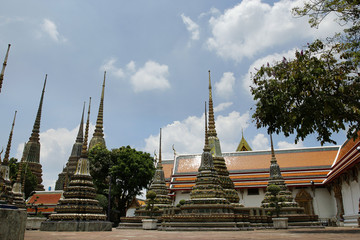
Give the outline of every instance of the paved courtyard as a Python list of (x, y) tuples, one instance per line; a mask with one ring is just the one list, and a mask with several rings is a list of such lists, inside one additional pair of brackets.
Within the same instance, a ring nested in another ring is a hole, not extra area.
[(163, 240), (167, 239), (174, 240), (189, 240), (193, 239), (200, 240), (206, 240), (219, 239), (223, 240), (238, 239), (266, 239), (275, 240), (284, 239), (301, 239), (309, 240), (324, 239), (331, 240), (360, 239), (360, 228), (332, 228), (317, 229), (309, 229), (305, 228), (301, 229), (277, 230), (266, 230), (244, 231), (211, 231), (203, 232), (199, 231), (179, 232), (174, 232), (135, 230), (114, 229), (110, 232), (52, 232), (30, 231), (26, 231), (25, 236), (25, 240), (96, 240), (136, 240), (140, 239), (155, 240)]

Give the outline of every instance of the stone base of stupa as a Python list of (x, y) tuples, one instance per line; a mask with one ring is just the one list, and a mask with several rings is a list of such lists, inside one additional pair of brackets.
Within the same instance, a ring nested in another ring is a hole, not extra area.
[(42, 231), (66, 231), (73, 232), (77, 231), (81, 232), (102, 231), (112, 231), (112, 224), (111, 222), (103, 221), (44, 221), (46, 222), (42, 222), (40, 229)]
[(25, 209), (16, 209), (15, 206), (7, 205), (0, 205), (0, 239), (7, 239), (11, 240), (24, 239), (25, 228), (26, 222), (27, 214)]

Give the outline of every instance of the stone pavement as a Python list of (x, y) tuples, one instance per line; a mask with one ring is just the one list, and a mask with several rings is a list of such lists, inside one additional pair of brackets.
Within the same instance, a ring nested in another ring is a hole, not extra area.
[(194, 231), (170, 232), (151, 230), (139, 230), (117, 229), (113, 228), (113, 231), (109, 232), (52, 232), (30, 231), (25, 231), (25, 240), (116, 240), (136, 240), (140, 239), (153, 240), (163, 240), (167, 239), (174, 240), (208, 240), (219, 239), (223, 240), (246, 239), (276, 240), (289, 239), (316, 240), (320, 239), (335, 240), (360, 239), (360, 228), (328, 227), (327, 228), (317, 229), (302, 228), (300, 229), (276, 230), (272, 229), (249, 231)]

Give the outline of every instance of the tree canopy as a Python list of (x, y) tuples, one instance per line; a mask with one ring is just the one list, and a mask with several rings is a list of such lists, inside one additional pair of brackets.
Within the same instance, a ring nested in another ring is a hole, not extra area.
[(147, 188), (155, 172), (154, 161), (150, 154), (140, 151), (135, 150), (129, 146), (117, 148), (110, 151), (101, 145), (96, 145), (90, 150), (89, 155), (91, 169), (91, 173), (98, 194), (107, 195), (109, 186), (108, 183), (110, 179), (109, 176), (111, 176), (111, 204), (115, 210), (119, 212), (121, 216), (125, 216), (126, 210), (130, 205), (134, 197), (140, 194), (142, 189)]
[(325, 142), (336, 143), (331, 137), (332, 133), (347, 129), (347, 138), (356, 137), (360, 127), (360, 84), (359, 63), (360, 59), (359, 42), (359, 31), (360, 27), (359, 20), (360, 12), (359, 5), (360, 1), (336, 0), (312, 0), (306, 2), (303, 7), (294, 8), (293, 13), (297, 16), (309, 16), (311, 27), (317, 27), (325, 17), (332, 13), (336, 13), (338, 23), (345, 27), (342, 32), (323, 40), (318, 39), (309, 44), (302, 50), (295, 51), (294, 60), (284, 58), (272, 65), (268, 63), (259, 68), (252, 78), (254, 85), (250, 89), (256, 103), (256, 109), (253, 117), (258, 128), (266, 127), (269, 133), (276, 133), (283, 132), (285, 136), (296, 133), (295, 141), (302, 140), (308, 135), (314, 133), (318, 134), (317, 138), (323, 145)]

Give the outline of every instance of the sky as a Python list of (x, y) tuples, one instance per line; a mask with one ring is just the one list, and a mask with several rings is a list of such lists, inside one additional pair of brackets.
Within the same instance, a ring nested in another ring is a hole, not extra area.
[[(17, 114), (10, 156), (20, 159), (24, 144), (30, 137), (40, 99), (44, 78), (48, 74), (41, 119), (40, 135), (41, 149), (40, 160), (43, 171), (43, 183), (46, 189), (50, 186), (54, 189), (56, 179), (69, 158), (72, 146), (75, 141), (81, 117), (83, 103), (92, 96), (90, 137), (92, 136), (98, 110), (104, 71), (107, 70), (104, 105), (104, 131), (107, 148), (111, 149), (129, 145), (137, 150), (149, 152), (153, 156), (159, 147), (159, 132), (162, 127), (162, 159), (174, 159), (173, 145), (177, 154), (188, 154), (201, 153), (204, 143), (204, 102), (208, 100), (208, 69), (211, 75), (216, 124), (216, 128), (223, 152), (234, 152), (241, 139), (242, 132), (253, 150), (266, 150), (270, 148), (269, 139), (265, 128), (257, 129), (251, 117), (254, 112), (255, 103), (250, 92), (251, 76), (261, 65), (281, 60), (283, 56), (291, 60), (296, 49), (300, 49), (317, 38), (324, 38), (342, 30), (331, 15), (325, 19), (317, 30), (310, 28), (307, 17), (299, 18), (292, 16), (291, 8), (304, 4), (302, 0), (292, 1), (288, 0), (272, 1), (259, 0), (227, 1), (201, 0), (194, 1), (182, 0), (167, 1), (161, 0), (105, 1), (71, 0), (55, 1), (51, 0), (25, 1), (3, 1), (0, 10), (0, 60), (2, 64), (9, 42), (11, 46), (0, 98), (0, 147), (6, 148), (15, 109)], [(320, 146), (314, 134), (295, 144), (293, 135), (287, 138), (281, 134), (273, 136), (275, 149), (310, 147)], [(333, 136), (339, 146), (347, 139), (344, 131)]]

